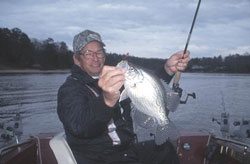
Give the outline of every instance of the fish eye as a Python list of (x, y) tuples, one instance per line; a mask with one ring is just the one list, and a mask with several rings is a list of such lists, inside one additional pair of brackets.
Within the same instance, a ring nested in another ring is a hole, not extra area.
[(133, 67), (129, 67), (129, 71), (134, 71), (134, 68)]

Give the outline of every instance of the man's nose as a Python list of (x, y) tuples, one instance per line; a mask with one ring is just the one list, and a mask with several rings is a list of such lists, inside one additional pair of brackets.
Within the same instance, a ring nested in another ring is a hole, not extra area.
[(93, 59), (94, 61), (98, 61), (98, 58), (96, 53), (93, 53)]

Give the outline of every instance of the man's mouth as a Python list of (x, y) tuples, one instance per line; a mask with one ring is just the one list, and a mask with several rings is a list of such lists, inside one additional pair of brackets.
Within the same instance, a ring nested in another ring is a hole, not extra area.
[(92, 67), (100, 67), (100, 65), (98, 64), (92, 64)]

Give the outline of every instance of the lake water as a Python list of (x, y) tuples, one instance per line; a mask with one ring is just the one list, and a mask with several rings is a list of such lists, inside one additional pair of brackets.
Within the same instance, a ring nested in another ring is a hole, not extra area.
[[(210, 131), (219, 134), (220, 129), (219, 125), (212, 121), (212, 118), (220, 118), (220, 114), (225, 110), (230, 113), (230, 117), (231, 121), (240, 120), (243, 118), (250, 120), (250, 75), (234, 74), (215, 74), (193, 73), (183, 73), (181, 78), (180, 85), (183, 90), (183, 96), (187, 93), (195, 92), (197, 98), (195, 99), (190, 98), (187, 104), (181, 104), (175, 113), (171, 113), (169, 115), (172, 120), (180, 130), (191, 131)], [(24, 136), (35, 135), (42, 132), (61, 132), (63, 129), (56, 112), (57, 100), (57, 90), (69, 74), (67, 73), (57, 73), (55, 74), (0, 74), (0, 117), (1, 121), (10, 121), (15, 112), (20, 112), (23, 119), (23, 126)]]

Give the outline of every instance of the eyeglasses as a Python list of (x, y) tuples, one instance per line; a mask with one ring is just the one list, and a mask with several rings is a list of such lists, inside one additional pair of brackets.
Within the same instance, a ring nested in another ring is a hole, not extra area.
[(94, 57), (95, 54), (97, 58), (104, 58), (105, 57), (105, 53), (104, 50), (101, 50), (94, 52), (90, 50), (88, 50), (84, 52), (83, 55), (85, 58), (89, 59), (93, 59)]

